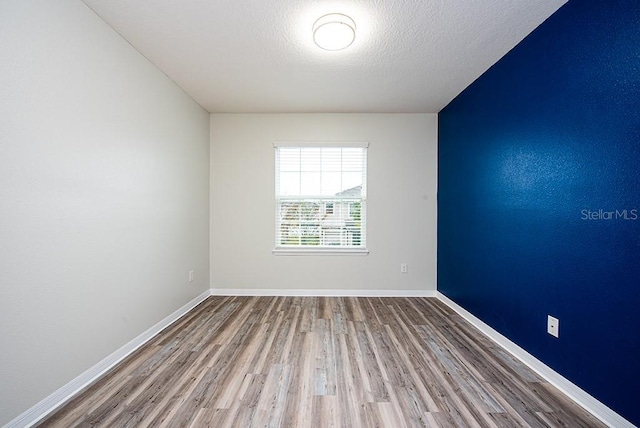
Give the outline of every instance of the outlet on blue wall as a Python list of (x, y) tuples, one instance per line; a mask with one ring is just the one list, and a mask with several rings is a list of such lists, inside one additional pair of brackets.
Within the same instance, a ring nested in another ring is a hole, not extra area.
[[(619, 1), (571, 0), (441, 111), (439, 117), (438, 290), (633, 423), (640, 424), (637, 388), (640, 381), (640, 2), (633, 0)], [(560, 319), (559, 339), (546, 333), (548, 314)]]

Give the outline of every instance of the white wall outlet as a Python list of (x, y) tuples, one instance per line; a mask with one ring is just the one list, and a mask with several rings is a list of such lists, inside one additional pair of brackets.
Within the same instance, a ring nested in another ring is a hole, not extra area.
[(548, 315), (547, 330), (548, 334), (549, 334), (557, 338), (559, 337), (559, 319), (555, 318), (550, 315)]
[(192, 270), (191, 269), (188, 273), (188, 278), (189, 282), (193, 282), (194, 278), (194, 271)]
[(408, 271), (408, 267), (407, 263), (401, 263), (400, 272), (403, 273), (407, 273)]

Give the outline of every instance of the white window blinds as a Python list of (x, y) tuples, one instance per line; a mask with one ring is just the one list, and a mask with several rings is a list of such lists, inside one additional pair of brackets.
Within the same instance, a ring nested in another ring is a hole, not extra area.
[(348, 144), (333, 144), (275, 144), (276, 178), (275, 188), (276, 202), (276, 249), (345, 250), (364, 250), (366, 246), (366, 186), (367, 164), (367, 143)]

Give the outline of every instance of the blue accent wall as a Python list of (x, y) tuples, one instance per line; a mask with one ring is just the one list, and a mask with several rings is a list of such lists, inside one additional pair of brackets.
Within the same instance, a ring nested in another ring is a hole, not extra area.
[[(439, 113), (438, 273), (438, 290), (637, 426), (640, 422), (640, 168), (640, 0), (570, 0)], [(559, 339), (545, 333), (548, 313), (560, 319)]]

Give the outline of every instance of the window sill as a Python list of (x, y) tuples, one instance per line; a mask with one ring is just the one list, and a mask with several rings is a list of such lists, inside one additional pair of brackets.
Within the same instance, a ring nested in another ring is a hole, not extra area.
[(365, 248), (287, 248), (277, 247), (272, 251), (274, 255), (281, 256), (304, 256), (329, 255), (352, 256), (365, 256), (369, 254), (369, 250)]

